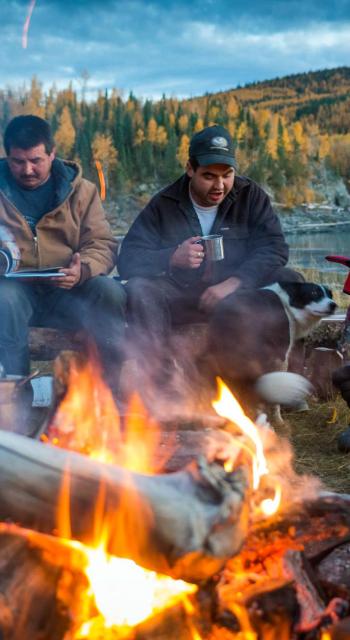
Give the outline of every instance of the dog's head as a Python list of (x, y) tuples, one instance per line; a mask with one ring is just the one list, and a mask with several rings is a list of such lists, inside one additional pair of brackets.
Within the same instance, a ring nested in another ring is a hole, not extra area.
[(279, 285), (283, 292), (287, 293), (289, 306), (295, 309), (302, 310), (309, 315), (318, 318), (326, 317), (334, 313), (337, 306), (333, 299), (332, 292), (327, 286), (320, 285), (310, 282), (302, 282), (284, 283), (280, 282)]

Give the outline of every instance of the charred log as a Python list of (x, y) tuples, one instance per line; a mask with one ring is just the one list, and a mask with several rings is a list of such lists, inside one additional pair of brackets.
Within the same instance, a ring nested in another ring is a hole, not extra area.
[(37, 547), (33, 547), (21, 536), (1, 533), (0, 538), (0, 639), (5, 640), (61, 640), (65, 632), (69, 627), (69, 613), (56, 598), (57, 587), (61, 576), (61, 569), (45, 560), (42, 553)]
[(168, 475), (148, 476), (129, 472), (122, 468), (97, 462), (79, 454), (69, 452), (16, 435), (2, 432), (0, 436), (0, 520), (9, 519), (24, 526), (46, 533), (52, 533), (57, 527), (57, 513), (65, 471), (69, 474), (69, 497), (71, 537), (88, 544), (93, 543), (96, 532), (96, 511), (102, 514), (102, 524), (110, 523), (107, 551), (116, 556), (131, 558), (143, 566), (191, 581), (199, 581), (217, 572), (227, 559), (239, 551), (247, 529), (247, 513), (243, 503), (244, 481), (239, 473), (227, 474), (221, 465), (202, 461), (187, 470)]

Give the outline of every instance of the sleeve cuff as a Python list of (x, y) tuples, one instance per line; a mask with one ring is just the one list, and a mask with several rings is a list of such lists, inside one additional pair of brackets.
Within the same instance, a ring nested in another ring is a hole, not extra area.
[(82, 284), (91, 277), (91, 270), (89, 265), (85, 263), (81, 263), (81, 274), (80, 279), (78, 284), (80, 285)]

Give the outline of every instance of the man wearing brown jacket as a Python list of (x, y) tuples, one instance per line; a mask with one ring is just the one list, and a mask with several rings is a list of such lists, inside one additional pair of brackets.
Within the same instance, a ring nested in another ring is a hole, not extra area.
[(7, 374), (27, 374), (29, 370), (28, 327), (32, 325), (74, 330), (83, 329), (96, 343), (109, 382), (113, 385), (110, 375), (120, 357), (120, 344), (124, 329), (125, 294), (121, 285), (113, 279), (105, 276), (113, 269), (116, 260), (117, 244), (112, 235), (95, 185), (82, 177), (81, 169), (77, 163), (56, 159), (54, 143), (49, 124), (35, 115), (17, 116), (9, 122), (4, 135), (4, 145), (7, 157), (0, 160), (0, 246), (18, 259), (17, 269), (37, 269), (49, 267), (61, 267), (58, 277), (31, 280), (0, 277), (0, 360)]

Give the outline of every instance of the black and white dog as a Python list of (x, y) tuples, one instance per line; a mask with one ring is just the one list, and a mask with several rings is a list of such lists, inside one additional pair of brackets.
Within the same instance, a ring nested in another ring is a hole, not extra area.
[(255, 405), (261, 400), (270, 403), (291, 406), (300, 404), (310, 390), (310, 386), (302, 376), (287, 372), (290, 353), (296, 342), (307, 335), (318, 323), (321, 319), (334, 313), (336, 306), (329, 288), (309, 282), (277, 283), (257, 290), (242, 290), (228, 297), (219, 304), (210, 321), (207, 364), (212, 372), (222, 377), (245, 407)]

